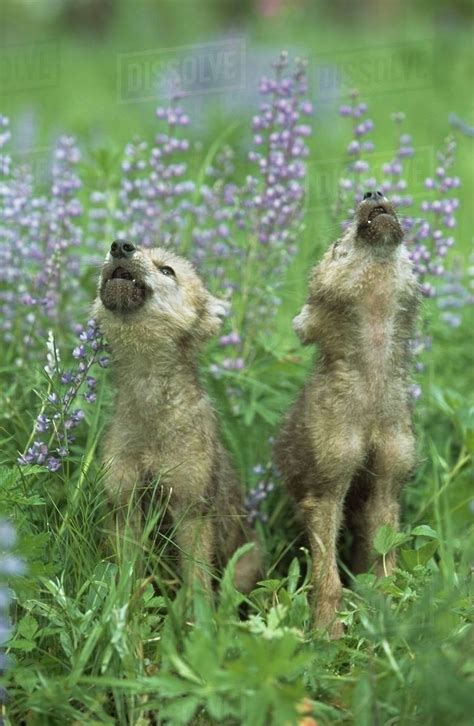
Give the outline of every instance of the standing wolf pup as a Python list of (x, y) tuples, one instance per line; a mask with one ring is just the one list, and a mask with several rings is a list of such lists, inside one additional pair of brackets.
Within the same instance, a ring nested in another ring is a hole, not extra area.
[[(169, 498), (169, 508), (176, 526), (176, 540), (183, 557), (185, 576), (199, 579), (210, 589), (210, 572), (215, 564), (223, 567), (238, 546), (255, 539), (246, 522), (242, 493), (235, 473), (219, 438), (215, 414), (199, 382), (197, 366), (198, 353), (205, 340), (218, 332), (228, 304), (210, 295), (189, 262), (163, 249), (138, 249), (128, 241), (114, 241), (101, 271), (94, 314), (111, 347), (117, 390), (114, 415), (104, 443), (105, 483), (122, 528), (129, 508), (135, 532), (139, 531), (141, 515), (136, 494), (153, 481), (158, 481)], [(245, 592), (251, 590), (260, 573), (260, 553), (257, 543), (240, 559), (236, 568), (236, 587)]]
[[(400, 489), (415, 464), (415, 444), (411, 424), (408, 379), (410, 358), (409, 343), (415, 332), (419, 291), (406, 248), (402, 243), (403, 233), (394, 209), (380, 192), (367, 192), (356, 210), (355, 219), (344, 235), (332, 245), (312, 272), (307, 302), (294, 320), (294, 329), (304, 344), (319, 343), (320, 353), (316, 366), (301, 395), (286, 416), (276, 447), (276, 460), (290, 492), (297, 500), (309, 537), (313, 560), (314, 618), (316, 627), (328, 628), (332, 637), (342, 636), (343, 626), (335, 617), (342, 591), (336, 560), (337, 537), (344, 514), (353, 534), (351, 567), (354, 574), (367, 570), (372, 562), (374, 536), (381, 525), (398, 526)], [(393, 551), (385, 560), (385, 570), (379, 560), (375, 565), (377, 574), (389, 574), (396, 564)]]

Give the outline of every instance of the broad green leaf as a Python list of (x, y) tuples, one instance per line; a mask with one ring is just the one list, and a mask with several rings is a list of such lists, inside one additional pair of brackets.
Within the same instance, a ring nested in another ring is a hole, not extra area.
[(288, 575), (288, 583), (287, 587), (288, 591), (291, 595), (295, 593), (296, 589), (297, 589), (300, 576), (300, 569), (299, 560), (295, 557), (292, 561), (289, 568)]
[(233, 715), (233, 709), (228, 706), (230, 705), (227, 701), (221, 694), (210, 692), (206, 701), (206, 707), (211, 717), (216, 720), (217, 723), (222, 723), (224, 719), (232, 715)]
[(190, 687), (188, 683), (177, 676), (167, 673), (162, 673), (155, 680), (158, 690), (162, 697), (169, 698), (179, 697), (189, 692)]
[(388, 524), (386, 524), (380, 527), (374, 539), (374, 548), (376, 552), (382, 555), (385, 555), (393, 549), (410, 540), (410, 536), (396, 531)]
[(184, 696), (181, 696), (175, 700), (167, 703), (162, 706), (159, 711), (160, 719), (164, 719), (171, 724), (187, 724), (192, 723), (195, 713), (201, 704), (201, 700), (199, 697), (192, 695), (188, 695)]
[(236, 589), (234, 584), (235, 570), (237, 563), (241, 557), (255, 547), (254, 543), (248, 542), (236, 550), (228, 562), (223, 574), (220, 587), (219, 596), (218, 612), (220, 616), (233, 614), (241, 603), (245, 600), (245, 596)]
[(37, 645), (35, 641), (20, 638), (13, 640), (9, 645), (9, 648), (26, 652), (30, 652), (36, 649)]
[(258, 581), (257, 585), (261, 587), (271, 591), (274, 592), (280, 587), (282, 583), (281, 580), (275, 579), (268, 579), (266, 580), (262, 580)]
[(25, 668), (16, 666), (13, 672), (13, 677), (15, 682), (23, 689), (29, 692), (32, 692), (38, 684), (38, 677), (37, 673), (30, 668)]
[(171, 662), (179, 675), (183, 678), (196, 684), (202, 684), (202, 679), (198, 677), (182, 658), (181, 658), (176, 654), (172, 654), (170, 657)]
[(16, 631), (17, 635), (28, 640), (34, 640), (39, 634), (38, 630), (39, 626), (37, 621), (32, 615), (26, 614), (20, 621), (17, 626)]
[(267, 619), (268, 628), (272, 630), (278, 630), (282, 624), (286, 616), (287, 612), (287, 607), (280, 603), (271, 608), (268, 614)]
[(417, 549), (402, 549), (400, 553), (403, 562), (409, 570), (413, 570), (417, 565), (426, 565), (438, 548), (438, 543), (436, 540), (432, 540)]
[(354, 716), (354, 726), (372, 726), (373, 722), (373, 705), (371, 685), (369, 677), (367, 673), (362, 673), (354, 689), (352, 700), (352, 709)]
[(438, 539), (438, 535), (436, 531), (428, 525), (419, 525), (412, 530), (411, 534), (417, 536), (422, 536), (429, 537), (434, 539)]

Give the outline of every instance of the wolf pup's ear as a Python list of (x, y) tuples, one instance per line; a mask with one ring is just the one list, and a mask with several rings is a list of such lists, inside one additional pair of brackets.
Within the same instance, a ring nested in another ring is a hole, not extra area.
[(201, 316), (200, 323), (200, 327), (203, 337), (211, 337), (219, 332), (224, 319), (227, 317), (230, 311), (230, 303), (224, 300), (215, 297), (209, 294), (205, 302), (204, 309)]

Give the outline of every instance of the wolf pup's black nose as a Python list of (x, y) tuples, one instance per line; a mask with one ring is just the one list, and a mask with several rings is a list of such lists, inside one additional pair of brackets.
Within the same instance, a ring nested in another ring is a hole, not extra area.
[(383, 198), (383, 194), (379, 191), (369, 191), (365, 193), (363, 198), (364, 200), (369, 199), (376, 200), (381, 199)]
[(115, 258), (129, 258), (135, 253), (136, 247), (130, 242), (123, 240), (117, 240), (112, 243), (110, 250), (111, 255)]

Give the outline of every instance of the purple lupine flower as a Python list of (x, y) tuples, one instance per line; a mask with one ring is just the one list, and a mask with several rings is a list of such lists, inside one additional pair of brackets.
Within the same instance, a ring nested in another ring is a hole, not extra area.
[(437, 287), (430, 280), (442, 279), (446, 273), (444, 260), (448, 251), (452, 246), (454, 241), (450, 231), (456, 224), (455, 215), (459, 207), (459, 200), (451, 195), (452, 191), (457, 188), (452, 184), (447, 172), (453, 166), (456, 145), (453, 139), (448, 138), (443, 149), (438, 154), (439, 163), (435, 179), (430, 178), (425, 181), (425, 187), (437, 198), (430, 200), (423, 200), (420, 206), (424, 216), (408, 218), (404, 220), (407, 231), (407, 244), (424, 294), (428, 297), (435, 296)]
[(178, 246), (181, 240), (181, 235), (188, 222), (188, 213), (192, 209), (191, 196), (194, 191), (194, 183), (185, 178), (188, 166), (184, 159), (190, 145), (188, 140), (179, 135), (179, 129), (188, 125), (189, 117), (178, 103), (178, 96), (173, 96), (169, 106), (165, 108), (157, 108), (156, 117), (167, 124), (166, 133), (158, 133), (152, 146), (143, 141), (136, 140), (126, 147), (122, 168), (123, 175), (119, 195), (119, 207), (115, 215), (118, 228), (115, 234), (116, 238), (125, 238), (145, 246), (153, 246), (159, 239), (162, 246)]
[[(49, 434), (48, 441), (36, 439), (18, 459), (19, 465), (35, 464), (46, 466), (49, 471), (54, 473), (61, 469), (61, 461), (69, 454), (69, 445), (74, 439), (71, 431), (77, 427), (86, 416), (82, 408), (73, 408), (81, 389), (86, 388), (82, 398), (89, 404), (96, 402), (96, 395), (94, 391), (96, 380), (90, 373), (91, 367), (102, 359), (103, 344), (101, 334), (94, 320), (89, 320), (85, 329), (79, 327), (77, 334), (82, 343), (74, 348), (72, 355), (78, 361), (75, 368), (65, 372), (59, 370), (57, 365), (51, 370), (51, 359), (48, 363), (48, 372), (50, 381), (57, 386), (57, 390), (45, 397), (43, 409), (37, 417), (35, 424), (35, 433)], [(56, 348), (51, 337), (48, 341), (48, 352)], [(51, 453), (54, 441), (58, 458)], [(62, 395), (58, 392), (65, 386), (66, 390)], [(54, 361), (58, 361), (57, 352)]]
[[(24, 348), (29, 349), (35, 341), (45, 337), (47, 328), (52, 321), (70, 321), (71, 317), (68, 302), (73, 299), (76, 307), (81, 295), (78, 274), (77, 248), (81, 241), (81, 228), (77, 220), (82, 210), (76, 195), (81, 185), (75, 169), (79, 159), (79, 152), (73, 140), (62, 136), (57, 142), (52, 163), (49, 192), (43, 195), (35, 194), (35, 179), (27, 166), (14, 164), (9, 156), (3, 153), (0, 157), (0, 279), (2, 290), (0, 296), (3, 336), (6, 342), (12, 342), (12, 328), (17, 329)], [(3, 133), (0, 147), (7, 143), (9, 136)], [(7, 121), (2, 121), (2, 128), (8, 128)]]
[(469, 266), (466, 275), (463, 274), (462, 266), (459, 260), (456, 260), (456, 264), (452, 270), (445, 271), (443, 275), (442, 283), (437, 290), (437, 303), (438, 307), (442, 312), (440, 317), (446, 323), (452, 327), (456, 328), (460, 326), (462, 321), (462, 310), (467, 306), (474, 304), (474, 265)]
[[(360, 120), (354, 123), (353, 130), (354, 138), (348, 146), (347, 170), (339, 182), (339, 197), (335, 208), (337, 215), (346, 207), (346, 217), (342, 227), (347, 226), (356, 206), (367, 188), (379, 188), (399, 210), (401, 223), (405, 230), (405, 239), (422, 292), (425, 297), (436, 297), (441, 289), (439, 283), (447, 275), (444, 260), (454, 241), (451, 231), (456, 225), (456, 213), (459, 207), (459, 199), (450, 195), (460, 184), (458, 177), (448, 174), (454, 162), (456, 144), (452, 138), (447, 139), (444, 147), (438, 154), (438, 163), (434, 175), (425, 179), (424, 186), (436, 198), (423, 200), (420, 205), (420, 212), (410, 211), (414, 204), (407, 181), (403, 177), (405, 160), (415, 154), (411, 136), (401, 129), (405, 114), (397, 113), (391, 116), (399, 130), (398, 145), (394, 158), (382, 166), (382, 174), (378, 179), (373, 176), (369, 164), (362, 156), (364, 151), (358, 140), (363, 130), (373, 128), (373, 124), (364, 125)], [(352, 95), (352, 106), (344, 106), (341, 115), (355, 119), (359, 119), (366, 111), (357, 102), (357, 95), (354, 91)], [(453, 327), (459, 326), (461, 320), (460, 315), (450, 310), (441, 314), (441, 319)], [(426, 347), (426, 341), (420, 337), (414, 348), (419, 355)], [(411, 392), (416, 399), (420, 389), (416, 384)], [(360, 157), (353, 162), (353, 157), (360, 151)]]
[(222, 368), (225, 370), (241, 370), (245, 367), (245, 363), (242, 357), (238, 357), (236, 358), (225, 358), (222, 362)]
[[(422, 201), (421, 206), (422, 215), (401, 213), (401, 222), (406, 231), (406, 240), (423, 293), (428, 297), (433, 296), (436, 290), (430, 279), (440, 278), (444, 273), (443, 259), (452, 243), (452, 237), (444, 232), (443, 227), (449, 231), (456, 225), (455, 214), (460, 202), (455, 198), (448, 198), (447, 194), (458, 184), (457, 178), (448, 176), (447, 170), (453, 165), (455, 146), (453, 139), (448, 139), (444, 150), (438, 154), (438, 164), (435, 178), (428, 177), (425, 181), (425, 188), (436, 192), (443, 197), (431, 201)], [(370, 172), (370, 164), (361, 157), (354, 162), (348, 159), (348, 172), (340, 181), (337, 211), (348, 205), (347, 218), (343, 225), (347, 226), (349, 219), (353, 214), (355, 205), (361, 200), (365, 189), (378, 186), (397, 208), (408, 208), (413, 206), (413, 197), (406, 193), (408, 186), (407, 182), (402, 176), (404, 169), (404, 160), (414, 155), (411, 137), (400, 128), (404, 121), (404, 113), (394, 113), (391, 118), (399, 127), (399, 146), (392, 161), (383, 165), (382, 170), (384, 176), (378, 180), (367, 177), (363, 172)], [(352, 95), (353, 104), (348, 113), (345, 106), (343, 115), (358, 119), (366, 112), (357, 101), (357, 95), (354, 91)], [(351, 157), (359, 142), (353, 140), (349, 145), (348, 152)], [(352, 129), (356, 136), (364, 122), (358, 121)], [(430, 222), (426, 214), (432, 212), (435, 216), (434, 222)], [(374, 126), (372, 122), (363, 127), (371, 130)]]
[(43, 310), (49, 318), (56, 320), (60, 313), (59, 307), (66, 277), (66, 288), (69, 296), (73, 287), (74, 293), (79, 291), (77, 280), (78, 260), (73, 251), (80, 245), (82, 238), (82, 230), (76, 220), (81, 214), (82, 209), (76, 195), (81, 187), (81, 183), (75, 169), (80, 159), (80, 153), (73, 138), (62, 135), (55, 146), (52, 166), (51, 193), (46, 204), (38, 235), (39, 251), (41, 255), (41, 263), (34, 279), (35, 291)]
[(47, 463), (47, 467), (50, 472), (54, 472), (58, 471), (61, 467), (61, 465), (60, 461), (56, 458), (51, 456), (52, 457), (48, 457)]
[(253, 467), (252, 475), (257, 478), (256, 484), (246, 493), (244, 504), (247, 511), (247, 517), (250, 524), (254, 524), (257, 521), (266, 522), (268, 518), (267, 514), (261, 510), (262, 505), (268, 498), (271, 493), (275, 488), (274, 479), (277, 473), (272, 464), (269, 463), (265, 465), (259, 464)]
[(205, 264), (204, 276), (212, 288), (213, 280), (218, 280), (220, 289), (232, 290), (232, 284), (227, 275), (227, 267), (225, 261), (230, 259), (235, 260), (242, 256), (243, 252), (236, 244), (236, 230), (239, 226), (239, 207), (240, 189), (230, 180), (235, 171), (234, 152), (226, 145), (215, 156), (210, 166), (206, 170), (206, 175), (192, 209), (192, 213), (194, 218), (191, 239), (194, 260), (200, 268)]
[(36, 421), (35, 427), (35, 431), (39, 433), (45, 433), (50, 429), (51, 421), (48, 417), (43, 414), (39, 414)]
[(422, 390), (419, 384), (414, 383), (410, 385), (409, 390), (410, 397), (415, 400), (419, 399), (420, 398), (422, 394)]
[[(241, 219), (242, 227), (256, 243), (255, 249), (250, 242), (251, 252), (246, 264), (255, 266), (260, 279), (271, 276), (273, 286), (277, 286), (295, 249), (294, 244), (302, 225), (305, 190), (306, 160), (309, 153), (306, 140), (312, 129), (307, 123), (301, 123), (301, 114), (310, 115), (312, 105), (304, 99), (307, 89), (306, 64), (302, 61), (296, 61), (294, 68), (290, 67), (287, 54), (283, 52), (274, 66), (274, 79), (265, 85), (264, 99), (260, 105), (259, 113), (253, 118), (253, 128), (259, 130), (259, 144), (248, 154), (254, 170), (246, 179), (240, 191), (240, 209), (244, 211), (245, 217)], [(259, 321), (264, 314), (270, 321), (276, 309), (265, 287), (254, 284), (252, 310), (247, 312), (247, 323), (251, 322), (252, 311), (258, 310)], [(244, 282), (242, 292), (245, 299), (249, 294), (248, 283)], [(253, 279), (251, 270), (249, 279)]]
[(222, 336), (219, 340), (219, 345), (223, 347), (227, 346), (238, 345), (242, 342), (239, 334), (237, 331), (233, 331), (227, 335)]
[[(232, 179), (235, 171), (234, 154), (228, 147), (218, 150), (198, 189), (187, 177), (186, 153), (191, 146), (179, 130), (189, 124), (189, 118), (175, 96), (167, 108), (158, 108), (156, 114), (159, 122), (168, 126), (156, 135), (154, 146), (138, 140), (127, 146), (122, 165), (122, 176), (114, 235), (147, 245), (156, 244), (171, 245), (181, 250), (191, 242), (194, 260), (203, 270), (208, 281), (231, 293), (242, 287), (242, 280), (236, 279), (227, 262), (231, 259), (234, 270), (238, 260), (252, 268), (251, 275), (271, 275), (272, 282), (278, 280), (295, 248), (294, 241), (301, 224), (308, 150), (305, 142), (312, 129), (306, 121), (313, 108), (304, 97), (306, 90), (306, 71), (304, 63), (298, 61), (294, 69), (290, 69), (287, 54), (283, 53), (274, 65), (274, 78), (263, 78), (260, 86), (263, 102), (252, 123), (255, 147), (250, 153), (255, 169), (240, 185)], [(271, 318), (278, 302), (257, 285), (252, 285), (252, 294), (260, 297), (256, 305), (247, 307)], [(236, 345), (235, 358), (227, 357), (223, 365), (228, 369), (239, 369), (242, 365), (240, 343), (229, 341), (225, 345)], [(94, 197), (94, 219), (103, 217), (98, 210), (104, 201), (99, 192)], [(249, 236), (258, 244), (250, 260), (246, 248)], [(247, 297), (250, 291), (248, 280), (242, 293)]]

